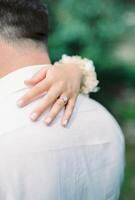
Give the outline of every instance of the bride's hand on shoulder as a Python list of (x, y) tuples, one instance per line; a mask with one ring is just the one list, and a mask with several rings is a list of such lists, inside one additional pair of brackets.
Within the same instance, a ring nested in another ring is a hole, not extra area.
[[(52, 122), (63, 108), (65, 108), (64, 117), (63, 115), (62, 120), (61, 122), (62, 126), (67, 126), (68, 123), (73, 113), (76, 101), (79, 94), (81, 83), (82, 76), (82, 72), (80, 68), (75, 65), (77, 64), (65, 64), (55, 63), (54, 65), (50, 65), (50, 67), (45, 67), (32, 77), (30, 80), (26, 80), (25, 83), (26, 84), (33, 87), (24, 95), (24, 96), (19, 99), (17, 103), (19, 107), (23, 107), (29, 104), (37, 97), (45, 93), (47, 94), (42, 96), (42, 98), (40, 103), (37, 108), (36, 107), (30, 115), (30, 117), (32, 121), (36, 121), (50, 106), (51, 108), (50, 112), (48, 116), (45, 120), (45, 122), (48, 126)], [(68, 100), (67, 102), (66, 104), (66, 100)]]

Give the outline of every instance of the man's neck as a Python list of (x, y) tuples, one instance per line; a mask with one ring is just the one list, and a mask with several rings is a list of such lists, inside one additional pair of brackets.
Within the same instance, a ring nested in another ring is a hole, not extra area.
[(26, 49), (26, 45), (13, 45), (2, 41), (1, 43), (0, 41), (0, 78), (18, 69), (28, 66), (32, 65), (47, 64), (51, 64), (48, 54), (46, 50), (37, 46), (37, 48), (33, 47), (32, 45), (30, 46), (28, 45)]

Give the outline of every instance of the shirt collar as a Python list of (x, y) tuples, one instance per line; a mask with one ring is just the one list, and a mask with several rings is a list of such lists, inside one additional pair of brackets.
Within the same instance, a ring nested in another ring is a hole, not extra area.
[(5, 76), (0, 79), (0, 98), (4, 98), (3, 97), (8, 95), (19, 90), (23, 89), (28, 88), (28, 86), (24, 84), (24, 80), (29, 79), (36, 73), (40, 70), (45, 67), (46, 67), (50, 66), (46, 64), (44, 65), (34, 65), (21, 68), (13, 72), (12, 72)]

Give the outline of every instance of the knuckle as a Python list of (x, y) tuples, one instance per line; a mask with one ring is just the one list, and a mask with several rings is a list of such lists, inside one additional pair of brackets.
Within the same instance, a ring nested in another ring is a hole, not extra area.
[(50, 71), (48, 77), (47, 75), (47, 80), (50, 84), (54, 82), (54, 75), (52, 71)]
[(74, 106), (70, 106), (68, 109), (68, 110), (70, 113), (73, 112), (74, 108)]
[(51, 117), (55, 117), (57, 115), (57, 111), (52, 111), (50, 115)]
[(53, 101), (54, 99), (53, 95), (49, 93), (49, 94), (46, 95), (43, 101), (44, 104), (48, 102), (49, 103)]
[(48, 105), (47, 106), (46, 102), (42, 101), (40, 105), (36, 108), (37, 112), (41, 112), (41, 113), (45, 111)]
[(57, 103), (58, 108), (59, 107), (63, 107), (64, 106), (64, 102), (60, 99)]
[(25, 101), (25, 103), (31, 100), (31, 96), (28, 92), (28, 94), (22, 97), (24, 103)]
[(69, 102), (69, 108), (74, 108), (75, 104), (74, 102), (70, 101)]
[(45, 110), (46, 106), (45, 104), (42, 104), (40, 105), (36, 108), (37, 112), (43, 112)]
[(39, 107), (40, 110), (45, 110), (50, 104), (50, 102), (45, 99), (43, 99), (40, 106)]
[(33, 92), (32, 90), (33, 94), (39, 93), (38, 92), (40, 93), (43, 89), (44, 86), (45, 88), (45, 86), (43, 82), (41, 83), (36, 85), (34, 89), (33, 87)]
[(48, 101), (53, 102), (54, 101), (54, 97), (51, 95), (49, 95), (47, 99)]

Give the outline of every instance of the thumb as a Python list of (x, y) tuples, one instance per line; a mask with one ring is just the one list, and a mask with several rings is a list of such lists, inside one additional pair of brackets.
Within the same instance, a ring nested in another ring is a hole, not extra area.
[(46, 76), (46, 75), (49, 69), (49, 67), (46, 67), (42, 69), (38, 72), (31, 78), (24, 81), (25, 84), (28, 85), (34, 85), (38, 83), (47, 77)]

